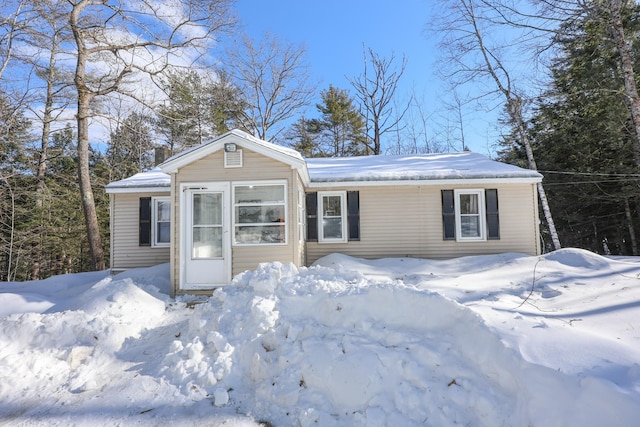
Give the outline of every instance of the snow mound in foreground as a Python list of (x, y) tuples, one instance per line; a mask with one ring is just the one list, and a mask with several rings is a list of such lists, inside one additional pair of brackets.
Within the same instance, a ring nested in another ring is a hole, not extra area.
[(640, 312), (640, 260), (616, 261), (579, 250), (564, 250), (540, 257), (506, 254), (443, 261), (408, 259), (363, 260), (338, 255), (327, 257), (310, 269), (272, 263), (238, 276), (233, 283), (191, 309), (187, 298), (168, 298), (169, 265), (134, 270), (115, 276), (94, 273), (55, 277), (43, 282), (0, 283), (0, 325), (0, 424), (31, 426), (169, 425), (174, 426), (397, 426), (631, 426), (640, 418), (640, 369), (636, 321)]
[[(273, 263), (238, 276), (232, 286), (216, 291), (208, 303), (197, 307), (186, 331), (173, 344), (164, 361), (166, 379), (188, 393), (214, 396), (216, 406), (232, 405), (276, 425), (358, 425), (377, 426), (400, 425), (472, 425), (477, 426), (520, 425), (615, 425), (617, 420), (628, 420), (640, 415), (640, 411), (633, 401), (617, 391), (611, 383), (595, 378), (577, 379), (525, 361), (502, 343), (476, 313), (438, 294), (405, 286), (400, 282), (374, 283), (355, 272), (348, 274), (324, 267), (301, 268)], [(603, 404), (602, 397), (614, 395)]]

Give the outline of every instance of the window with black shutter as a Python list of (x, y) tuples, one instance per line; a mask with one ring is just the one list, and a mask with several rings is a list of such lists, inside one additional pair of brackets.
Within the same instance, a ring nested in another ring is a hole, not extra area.
[(462, 189), (450, 190), (441, 190), (443, 226), (443, 240), (471, 241), (500, 240), (498, 193), (498, 189)]
[(487, 232), (487, 239), (492, 240), (500, 240), (499, 214), (498, 203), (498, 198), (497, 189), (485, 189), (486, 212)]
[(360, 241), (360, 216), (359, 191), (348, 191), (347, 194), (348, 225), (348, 241)]
[(151, 246), (151, 230), (152, 222), (151, 201), (151, 197), (141, 197), (139, 200), (139, 246)]
[(442, 190), (441, 193), (442, 205), (443, 227), (443, 240), (456, 240), (455, 225), (455, 215), (454, 194), (454, 190)]
[(317, 192), (307, 192), (306, 195), (307, 235), (306, 237), (307, 241), (318, 241), (318, 233), (317, 206)]
[(323, 192), (306, 192), (307, 241), (315, 241), (339, 243), (349, 241), (360, 241), (360, 204), (358, 191), (325, 191)]

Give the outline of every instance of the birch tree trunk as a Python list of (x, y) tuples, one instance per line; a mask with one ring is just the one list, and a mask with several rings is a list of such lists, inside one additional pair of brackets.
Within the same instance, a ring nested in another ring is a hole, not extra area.
[[(461, 0), (468, 19), (472, 27), (473, 35), (477, 43), (477, 47), (480, 51), (485, 67), (485, 71), (495, 83), (499, 91), (505, 98), (509, 117), (515, 126), (521, 143), (525, 149), (527, 157), (529, 168), (537, 171), (537, 167), (522, 112), (522, 101), (514, 92), (511, 86), (511, 79), (508, 72), (499, 58), (488, 49), (484, 42), (483, 36), (480, 30), (475, 12), (474, 0)], [(541, 205), (553, 244), (555, 250), (561, 249), (561, 245), (552, 216), (545, 191), (542, 183), (537, 183), (538, 191)], [(504, 77), (501, 79), (499, 73)]]

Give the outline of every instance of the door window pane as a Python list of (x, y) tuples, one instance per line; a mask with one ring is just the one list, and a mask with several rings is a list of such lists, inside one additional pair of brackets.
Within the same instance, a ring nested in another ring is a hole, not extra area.
[(193, 241), (192, 254), (192, 259), (221, 258), (223, 253), (222, 246), (222, 227), (194, 227), (192, 237)]
[(201, 193), (193, 195), (193, 225), (210, 225), (214, 224), (218, 225), (222, 224), (222, 193)]
[(223, 254), (222, 229), (222, 193), (193, 193), (192, 214), (192, 259), (222, 258)]

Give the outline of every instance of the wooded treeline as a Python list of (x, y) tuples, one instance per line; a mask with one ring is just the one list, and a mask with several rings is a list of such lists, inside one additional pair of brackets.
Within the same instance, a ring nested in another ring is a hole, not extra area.
[[(105, 184), (153, 167), (155, 147), (175, 153), (238, 127), (258, 137), (295, 148), (308, 157), (456, 151), (464, 147), (464, 119), (459, 109), (469, 101), (458, 97), (464, 85), (485, 78), (485, 95), (500, 94), (496, 102), (504, 108), (503, 136), (496, 144), (499, 159), (542, 171), (550, 208), (543, 226), (546, 250), (560, 245), (581, 247), (601, 253), (638, 254), (640, 223), (640, 110), (634, 115), (635, 100), (631, 90), (638, 70), (640, 11), (635, 1), (597, 1), (531, 0), (524, 11), (514, 10), (509, 2), (482, 0), (440, 0), (443, 40), (451, 55), (443, 72), (452, 86), (460, 137), (454, 140), (436, 134), (424, 104), (414, 95), (397, 92), (408, 58), (382, 55), (363, 45), (363, 73), (349, 79), (351, 88), (315, 86), (302, 48), (267, 34), (258, 41), (237, 34), (232, 0), (180, 0), (171, 11), (149, 2), (74, 0), (9, 0), (0, 9), (0, 280), (40, 279), (55, 274), (104, 268), (108, 264), (109, 218)], [(520, 82), (518, 67), (510, 70), (503, 46), (490, 44), (499, 39), (488, 31), (496, 24), (525, 32), (527, 36), (507, 42), (539, 59), (540, 82)], [(625, 65), (624, 47), (629, 47), (633, 76)], [(557, 243), (547, 224), (555, 218)]]
[[(540, 94), (528, 100), (530, 112), (527, 122), (527, 131), (535, 156), (538, 169), (543, 175), (551, 209), (562, 242), (565, 247), (579, 247), (603, 254), (640, 255), (638, 244), (640, 221), (640, 144), (638, 128), (640, 117), (633, 118), (634, 103), (638, 102), (636, 88), (631, 94), (626, 86), (624, 62), (617, 44), (614, 23), (616, 6), (621, 7), (620, 20), (631, 55), (634, 81), (640, 68), (640, 9), (636, 3), (612, 0), (591, 2), (588, 9), (579, 11), (560, 25), (553, 38), (554, 53), (549, 62), (550, 78)], [(500, 159), (511, 163), (526, 165), (524, 149), (516, 133), (510, 133), (501, 142)]]

